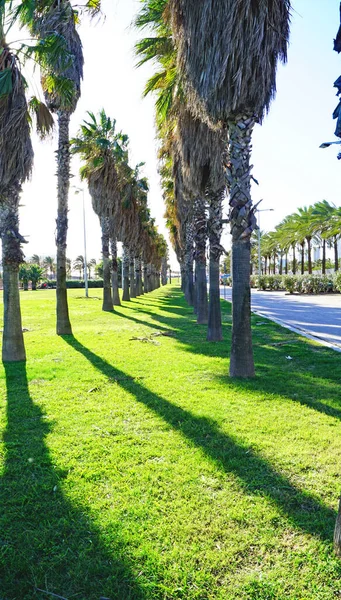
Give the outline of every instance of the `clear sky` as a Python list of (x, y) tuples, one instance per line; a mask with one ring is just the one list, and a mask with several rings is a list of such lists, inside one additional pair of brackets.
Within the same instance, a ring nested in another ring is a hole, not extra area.
[[(269, 230), (297, 208), (324, 199), (341, 206), (340, 187), (341, 163), (336, 159), (337, 147), (322, 150), (318, 148), (322, 141), (333, 141), (335, 125), (331, 115), (337, 104), (333, 83), (341, 73), (341, 58), (333, 50), (333, 41), (339, 25), (339, 0), (294, 0), (288, 65), (279, 67), (276, 98), (262, 126), (257, 126), (254, 134), (253, 153), (254, 175), (261, 184), (253, 190), (254, 201), (264, 198), (261, 208), (274, 208), (273, 212), (261, 213), (261, 228)], [(134, 69), (133, 47), (138, 34), (129, 26), (139, 7), (139, 0), (103, 0), (103, 8), (106, 18), (101, 24), (91, 24), (84, 19), (79, 31), (83, 42), (85, 66), (82, 94), (77, 110), (72, 118), (71, 133), (75, 134), (88, 109), (95, 113), (103, 107), (108, 114), (117, 119), (117, 126), (130, 136), (131, 163), (146, 162), (144, 172), (150, 180), (150, 206), (161, 232), (165, 233), (163, 215), (164, 211), (157, 169), (153, 102), (152, 98), (142, 99), (142, 91), (151, 68)], [(54, 235), (56, 212), (56, 170), (55, 159), (56, 139), (43, 143), (35, 141), (35, 166), (32, 180), (24, 189), (21, 211), (21, 233), (29, 238), (25, 254), (55, 255)], [(69, 230), (67, 255), (73, 259), (83, 252), (81, 199), (70, 192)], [(92, 212), (90, 199), (86, 191), (87, 234), (88, 258), (100, 258), (100, 231), (97, 218)], [(72, 165), (73, 185), (80, 185), (78, 177), (79, 164), (74, 160)], [(228, 235), (224, 234), (224, 244), (228, 246)], [(176, 266), (173, 254), (172, 265)]]

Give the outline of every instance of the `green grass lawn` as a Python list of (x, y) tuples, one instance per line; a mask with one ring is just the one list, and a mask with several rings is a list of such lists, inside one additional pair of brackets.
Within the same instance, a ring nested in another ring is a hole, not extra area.
[[(73, 600), (176, 600), (285, 600), (333, 600), (341, 597), (341, 562), (333, 555), (332, 538), (341, 481), (341, 355), (314, 344), (257, 316), (253, 317), (257, 378), (253, 381), (231, 381), (227, 376), (231, 324), (230, 305), (223, 302), (224, 343), (205, 342), (206, 327), (197, 325), (177, 286), (169, 286), (126, 304), (113, 314), (101, 312), (100, 290), (90, 290), (91, 296), (87, 301), (80, 290), (69, 291), (74, 336), (56, 337), (53, 290), (22, 293), (23, 324), (28, 357), (27, 364), (0, 366), (1, 386), (0, 420), (3, 434), (0, 449), (0, 600), (22, 600), (54, 598), (36, 588)], [(160, 331), (170, 335), (152, 336)], [(136, 336), (150, 341), (131, 340)]]

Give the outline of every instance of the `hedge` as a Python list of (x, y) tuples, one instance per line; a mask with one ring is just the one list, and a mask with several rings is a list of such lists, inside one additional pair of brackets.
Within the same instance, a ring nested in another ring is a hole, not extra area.
[(341, 272), (331, 275), (262, 275), (261, 277), (253, 276), (250, 277), (251, 287), (263, 290), (269, 290), (274, 291), (279, 290), (286, 291), (290, 293), (309, 294), (317, 294), (336, 293), (341, 292)]
[[(84, 280), (67, 280), (66, 283), (66, 287), (69, 289), (78, 289), (85, 288), (85, 284)], [(103, 281), (102, 279), (98, 279), (96, 280), (88, 280), (88, 287), (91, 288), (103, 288)], [(56, 280), (49, 280), (46, 282), (48, 288), (56, 288)]]

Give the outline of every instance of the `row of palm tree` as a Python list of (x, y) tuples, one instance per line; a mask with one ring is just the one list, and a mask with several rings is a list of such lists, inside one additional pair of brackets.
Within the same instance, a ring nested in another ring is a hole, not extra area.
[(166, 241), (158, 232), (148, 206), (148, 181), (141, 174), (142, 163), (133, 168), (129, 166), (129, 137), (116, 129), (116, 121), (112, 119), (102, 110), (97, 117), (89, 111), (87, 120), (83, 122), (77, 136), (71, 142), (72, 153), (80, 155), (83, 165), (80, 172), (81, 178), (86, 180), (92, 200), (93, 209), (99, 218), (102, 234), (103, 281), (103, 310), (112, 312), (114, 305), (120, 305), (120, 298), (118, 293), (117, 252), (117, 241), (123, 242), (123, 300), (128, 300), (145, 292), (151, 291), (160, 285), (159, 275), (163, 268), (163, 283), (166, 283), (164, 264), (167, 264), (168, 253)]
[[(289, 253), (292, 258), (292, 273), (296, 273), (300, 262), (299, 270), (303, 275), (306, 267), (306, 255), (308, 272), (311, 275), (313, 267), (312, 252), (313, 245), (322, 248), (322, 258), (321, 265), (322, 273), (326, 274), (327, 255), (327, 247), (332, 247), (334, 254), (334, 270), (338, 272), (339, 266), (338, 243), (341, 236), (341, 208), (324, 200), (307, 207), (300, 208), (294, 213), (288, 216), (272, 231), (261, 236), (261, 254), (264, 259), (264, 272), (270, 272), (272, 260), (272, 270), (276, 273), (276, 264), (280, 274), (288, 272), (289, 260)], [(300, 261), (296, 257), (300, 254)]]
[[(72, 5), (69, 0), (41, 0), (5, 1), (0, 5), (0, 154), (5, 159), (0, 161), (0, 229), (3, 251), (4, 319), (2, 356), (4, 361), (17, 361), (26, 359), (22, 328), (18, 282), (19, 267), (23, 262), (22, 244), (26, 241), (19, 233), (18, 210), (22, 184), (29, 178), (33, 164), (33, 152), (31, 140), (32, 115), (35, 119), (38, 132), (42, 138), (52, 131), (54, 124), (53, 113), (57, 115), (58, 127), (57, 176), (58, 203), (56, 240), (57, 250), (56, 278), (57, 282), (57, 334), (72, 334), (67, 302), (66, 285), (67, 264), (66, 251), (68, 220), (68, 200), (70, 173), (70, 155), (69, 123), (80, 96), (80, 84), (83, 72), (82, 44), (76, 28), (82, 12), (97, 13), (100, 9), (100, 0), (90, 0), (82, 7)], [(32, 57), (40, 67), (42, 87), (46, 105), (36, 97), (29, 97), (28, 78), (24, 76), (23, 70), (26, 60)], [(14, 25), (26, 28), (27, 43), (9, 44), (5, 37)], [(150, 234), (161, 243), (154, 224), (149, 222)], [(155, 253), (155, 244), (150, 242), (150, 254)]]
[[(219, 260), (223, 250), (220, 243), (223, 222), (222, 203), (226, 190), (229, 194), (233, 262), (233, 321), (230, 372), (231, 376), (252, 377), (254, 373), (250, 312), (250, 257), (252, 232), (257, 227), (250, 191), (252, 168), (250, 164), (252, 133), (255, 123), (261, 122), (275, 94), (277, 61), (286, 60), (289, 31), (290, 0), (265, 0), (261, 2), (228, 0), (221, 2), (186, 0), (142, 0), (142, 7), (136, 21), (138, 29), (148, 28), (148, 35), (135, 46), (141, 65), (148, 61), (156, 62), (160, 68), (147, 83), (145, 93), (156, 93), (156, 120), (160, 142), (160, 170), (167, 209), (166, 213), (172, 241), (183, 273), (184, 289), (188, 301), (195, 304), (199, 323), (208, 320), (208, 340), (221, 340), (221, 328), (219, 285)], [(208, 315), (207, 311), (205, 251), (207, 237), (210, 249), (210, 283)], [(193, 257), (196, 264), (196, 291), (193, 297)]]
[[(54, 280), (56, 276), (57, 266), (55, 259), (50, 256), (42, 257), (36, 254), (35, 254), (24, 262), (29, 265), (35, 264), (42, 268), (44, 276)], [(85, 277), (85, 260), (83, 256), (79, 254), (73, 262), (70, 258), (66, 258), (66, 275), (70, 277), (73, 269), (79, 272), (80, 278)], [(92, 270), (96, 268), (97, 263), (96, 259), (92, 258), (87, 263), (87, 274), (89, 279), (91, 279)]]
[[(19, 233), (18, 212), (19, 200), (23, 183), (29, 178), (33, 164), (33, 152), (31, 138), (32, 112), (36, 119), (36, 128), (41, 137), (48, 135), (54, 127), (53, 113), (57, 113), (59, 140), (57, 155), (58, 171), (57, 265), (57, 333), (66, 332), (61, 324), (68, 321), (65, 281), (66, 271), (65, 265), (66, 259), (67, 203), (69, 183), (69, 146), (68, 127), (70, 115), (74, 110), (80, 95), (83, 61), (81, 41), (76, 30), (80, 12), (79, 8), (73, 8), (69, 0), (24, 0), (4, 1), (0, 7), (0, 153), (5, 159), (1, 161), (0, 174), (0, 229), (3, 251), (4, 323), (2, 356), (4, 361), (26, 360), (22, 330), (18, 282), (18, 269), (23, 260), (22, 245), (25, 241)], [(26, 82), (31, 80), (31, 69), (25, 78), (24, 70), (30, 57), (40, 66), (42, 88), (45, 96), (46, 105), (35, 96), (30, 97), (30, 89)], [(6, 39), (13, 26), (25, 28), (25, 42), (17, 41), (12, 44)], [(91, 0), (82, 7), (84, 12), (97, 13), (100, 7), (99, 0)]]

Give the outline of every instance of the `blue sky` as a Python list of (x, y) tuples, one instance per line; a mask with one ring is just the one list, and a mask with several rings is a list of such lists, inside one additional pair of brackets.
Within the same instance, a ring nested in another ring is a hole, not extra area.
[[(341, 58), (332, 49), (339, 22), (339, 0), (294, 0), (288, 65), (278, 69), (277, 96), (262, 126), (257, 126), (254, 134), (253, 147), (254, 175), (261, 185), (253, 187), (253, 197), (255, 202), (263, 198), (262, 208), (274, 208), (273, 212), (262, 212), (262, 229), (271, 229), (284, 217), (299, 207), (324, 199), (341, 205), (340, 188), (341, 164), (336, 158), (337, 148), (319, 149), (320, 143), (334, 139), (335, 124), (331, 115), (337, 103), (333, 83), (341, 73)], [(134, 66), (133, 46), (138, 34), (129, 26), (139, 7), (139, 0), (103, 0), (103, 10), (106, 15), (105, 21), (96, 25), (84, 21), (80, 28), (85, 58), (85, 68), (81, 99), (72, 118), (71, 131), (75, 133), (87, 110), (95, 112), (104, 107), (108, 115), (116, 118), (118, 127), (130, 136), (131, 163), (146, 162), (145, 173), (150, 181), (150, 205), (161, 232), (165, 232), (163, 217), (164, 210), (157, 171), (153, 102), (152, 98), (142, 99), (142, 92), (146, 79), (151, 72), (149, 66), (137, 71)], [(35, 141), (35, 167), (32, 180), (24, 189), (21, 212), (21, 232), (29, 236), (25, 254), (55, 255), (54, 238), (56, 207), (55, 155), (56, 139), (42, 144)], [(81, 197), (70, 194), (70, 225), (67, 255), (73, 258), (83, 253)], [(97, 217), (92, 213), (90, 199), (86, 193), (88, 257), (100, 258), (100, 233)], [(79, 165), (74, 161), (72, 166), (73, 184), (79, 185), (78, 174)], [(228, 245), (228, 235), (224, 234), (224, 244)]]

